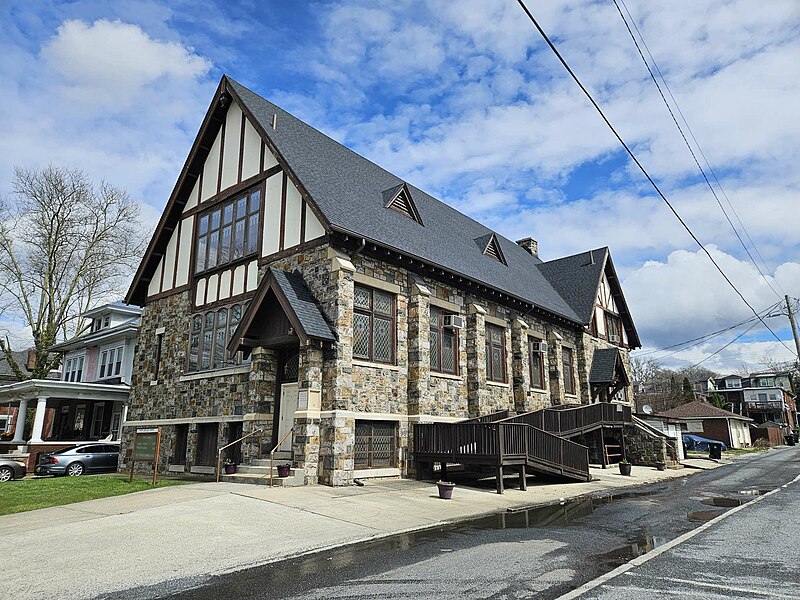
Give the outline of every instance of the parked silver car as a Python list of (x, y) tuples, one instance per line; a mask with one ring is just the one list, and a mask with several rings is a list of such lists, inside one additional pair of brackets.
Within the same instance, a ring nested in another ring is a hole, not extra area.
[(23, 462), (8, 458), (0, 458), (0, 482), (5, 482), (24, 477), (26, 473), (26, 464)]
[(36, 475), (57, 475), (78, 476), (90, 473), (107, 472), (116, 472), (119, 454), (119, 446), (111, 444), (90, 443), (46, 454), (40, 460), (35, 470)]

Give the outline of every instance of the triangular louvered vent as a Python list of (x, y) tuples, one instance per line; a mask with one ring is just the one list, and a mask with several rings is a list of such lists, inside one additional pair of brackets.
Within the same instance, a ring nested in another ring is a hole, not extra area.
[(383, 191), (384, 206), (398, 212), (422, 225), (420, 216), (414, 204), (408, 187), (404, 183)]
[(483, 254), (492, 258), (503, 264), (507, 264), (498, 240), (494, 233), (483, 237), (476, 240), (483, 249)]

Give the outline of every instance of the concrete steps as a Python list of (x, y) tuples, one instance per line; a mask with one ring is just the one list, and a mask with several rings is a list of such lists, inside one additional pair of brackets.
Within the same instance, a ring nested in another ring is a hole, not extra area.
[[(246, 465), (238, 465), (236, 474), (228, 475), (223, 473), (220, 478), (221, 481), (235, 483), (244, 483), (262, 485), (269, 485), (270, 477), (269, 459), (258, 459), (251, 462), (254, 464)], [(277, 468), (273, 468), (273, 487), (296, 487), (304, 485), (304, 472), (300, 469), (292, 468), (288, 477), (279, 477)]]

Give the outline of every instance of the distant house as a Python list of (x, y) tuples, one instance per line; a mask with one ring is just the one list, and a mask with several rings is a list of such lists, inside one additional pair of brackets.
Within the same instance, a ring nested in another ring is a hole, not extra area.
[[(13, 369), (7, 358), (4, 354), (0, 353), (0, 385), (16, 382), (20, 379)], [(0, 405), (0, 436), (9, 431), (13, 421), (16, 417), (16, 408), (8, 405)], [(23, 371), (28, 371), (28, 363), (29, 351), (19, 351), (17, 352), (12, 352), (14, 359)]]
[(693, 401), (661, 413), (657, 416), (674, 419), (680, 422), (682, 433), (694, 434), (723, 442), (730, 448), (742, 448), (751, 446), (750, 430), (748, 426), (752, 419), (723, 409), (717, 408), (710, 404), (702, 401)]
[(716, 393), (725, 399), (734, 413), (750, 417), (757, 424), (772, 421), (790, 425), (792, 428), (797, 427), (797, 421), (795, 400), (791, 385), (791, 374), (787, 372), (763, 372), (750, 374), (746, 376), (730, 375), (710, 380), (709, 393)]
[(12, 439), (0, 442), (0, 453), (22, 452), (28, 455), (28, 468), (32, 469), (39, 454), (70, 446), (77, 442), (103, 439), (111, 441), (118, 440), (126, 414), (134, 354), (141, 312), (139, 307), (113, 302), (88, 311), (81, 316), (90, 322), (89, 332), (52, 347), (50, 351), (62, 354), (62, 369), (59, 379), (29, 379), (0, 386), (0, 406), (4, 406), (8, 412), (24, 415), (34, 408), (30, 434), (26, 433), (25, 418), (14, 418), (13, 424), (8, 427), (13, 433)]
[(648, 425), (674, 440), (676, 454), (678, 461), (682, 461), (685, 457), (684, 456), (682, 438), (683, 429), (681, 420), (661, 415), (642, 413), (634, 415), (643, 421)]

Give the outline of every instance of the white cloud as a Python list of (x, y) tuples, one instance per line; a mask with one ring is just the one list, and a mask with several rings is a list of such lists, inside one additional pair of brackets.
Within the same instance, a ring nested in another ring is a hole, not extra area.
[[(754, 316), (733, 290), (723, 279), (702, 251), (677, 250), (671, 253), (665, 261), (649, 261), (627, 275), (623, 281), (624, 292), (639, 331), (646, 347), (665, 346), (700, 336), (726, 327)], [(775, 278), (767, 277), (768, 283), (748, 261), (740, 261), (712, 246), (707, 249), (756, 311), (762, 311), (781, 300), (770, 288), (769, 284), (779, 292), (781, 288), (791, 295), (800, 297), (800, 263), (794, 262), (785, 263), (776, 270)], [(771, 328), (777, 332), (786, 329), (788, 322), (783, 318), (767, 320)], [(767, 331), (759, 324), (753, 330), (753, 334)], [(724, 341), (714, 341), (718, 348)]]
[(65, 21), (58, 29), (56, 34), (42, 49), (41, 54), (46, 63), (63, 77), (70, 97), (95, 110), (100, 106), (115, 111), (141, 101), (143, 93), (158, 93), (157, 83), (165, 81), (179, 85), (186, 85), (207, 74), (211, 67), (210, 62), (179, 43), (154, 40), (138, 26), (122, 22), (100, 19), (91, 24), (76, 20)]

